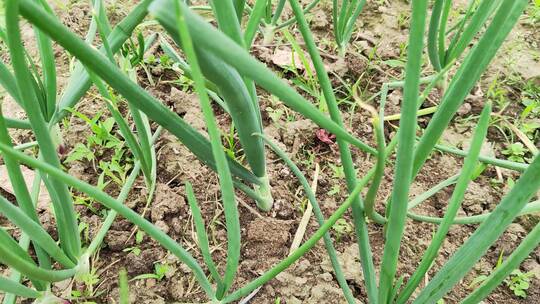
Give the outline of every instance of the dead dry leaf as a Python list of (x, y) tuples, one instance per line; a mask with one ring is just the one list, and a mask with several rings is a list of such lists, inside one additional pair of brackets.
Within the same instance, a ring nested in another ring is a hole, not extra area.
[[(7, 169), (5, 165), (0, 165), (0, 187), (4, 190), (14, 195), (15, 195), (14, 190), (8, 175)], [(38, 210), (46, 210), (48, 207), (50, 201), (50, 197), (45, 186), (41, 182), (40, 189), (40, 193), (38, 198), (37, 207)], [(20, 166), (24, 180), (30, 192), (32, 187), (36, 172), (24, 166)]]
[(24, 119), (26, 116), (24, 111), (15, 101), (9, 94), (5, 94), (7, 95), (3, 98), (2, 107), (2, 112), (4, 116), (11, 118), (20, 119)]
[(273, 63), (283, 68), (289, 67), (294, 65), (295, 68), (300, 70), (304, 70), (305, 69), (299, 56), (297, 53), (294, 53), (294, 61), (293, 58), (293, 54), (292, 50), (283, 48), (277, 48), (274, 53), (272, 57), (272, 63)]
[(325, 29), (329, 24), (328, 18), (325, 12), (321, 9), (320, 9), (313, 12), (313, 18), (312, 16), (311, 22), (312, 28), (317, 29)]

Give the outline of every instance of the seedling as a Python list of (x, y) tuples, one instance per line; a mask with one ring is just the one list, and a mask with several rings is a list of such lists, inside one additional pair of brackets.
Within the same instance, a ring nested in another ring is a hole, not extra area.
[(528, 151), (521, 142), (517, 142), (517, 143), (510, 144), (506, 149), (502, 151), (503, 154), (508, 156), (508, 159), (515, 162), (519, 162), (521, 163), (525, 162), (525, 158), (524, 158)]
[(342, 238), (343, 237), (348, 235), (352, 233), (353, 231), (353, 227), (344, 219), (339, 219), (334, 225), (332, 228), (335, 231), (336, 235), (336, 241), (339, 242)]
[(533, 272), (522, 273), (519, 269), (515, 269), (505, 281), (505, 283), (513, 292), (517, 296), (523, 298), (527, 298), (527, 291), (530, 286), (530, 281), (534, 274)]
[(131, 279), (131, 281), (145, 279), (156, 279), (157, 281), (161, 281), (171, 270), (170, 266), (166, 264), (159, 263), (155, 263), (154, 266), (154, 273), (144, 274), (138, 275)]
[(132, 253), (136, 256), (139, 256), (141, 252), (141, 249), (140, 248), (135, 246), (136, 247), (128, 247), (122, 250), (123, 252)]

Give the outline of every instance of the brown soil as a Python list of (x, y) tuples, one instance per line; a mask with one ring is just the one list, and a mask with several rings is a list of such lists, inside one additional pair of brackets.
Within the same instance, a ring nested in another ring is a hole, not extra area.
[[(54, 285), (55, 293), (68, 297), (71, 288), (89, 296), (80, 298), (74, 302), (116, 303), (118, 298), (118, 270), (126, 268), (130, 278), (154, 272), (156, 263), (168, 265), (168, 270), (161, 280), (153, 278), (137, 279), (130, 282), (131, 303), (195, 303), (208, 301), (187, 267), (146, 235), (138, 242), (133, 235), (134, 226), (122, 218), (118, 218), (105, 239), (104, 246), (92, 261), (92, 267), (97, 270), (99, 281), (90, 291), (84, 284), (74, 285), (64, 282)], [(192, 217), (185, 198), (185, 181), (192, 182), (208, 230), (213, 257), (221, 271), (226, 265), (226, 233), (217, 177), (168, 132), (164, 132), (156, 144), (158, 163), (158, 183), (153, 200), (145, 216), (182, 245), (197, 259), (202, 260), (197, 244)], [(305, 201), (301, 187), (290, 170), (269, 151), (269, 174), (275, 200), (274, 209), (263, 215), (254, 210), (255, 203), (242, 193), (237, 192), (242, 230), (242, 254), (239, 272), (233, 288), (243, 286), (286, 257), (303, 212)], [(338, 60), (333, 50), (322, 44), (324, 58), (333, 71), (353, 83), (360, 77), (368, 95), (379, 91), (383, 82), (402, 77), (401, 69), (387, 66), (383, 61), (401, 57), (400, 47), (407, 41), (407, 25), (400, 24), (401, 14), (409, 9), (405, 2), (395, 1), (379, 6), (369, 0), (344, 63)], [(263, 92), (259, 92), (266, 133), (288, 152), (300, 166), (308, 179), (312, 178), (315, 162), (321, 166), (317, 195), (324, 214), (328, 217), (347, 196), (341, 177), (335, 177), (331, 166), (340, 164), (336, 145), (323, 142), (316, 135), (318, 127), (282, 106)], [(321, 241), (317, 246), (292, 266), (260, 289), (250, 303), (301, 303), (345, 303)], [(508, 256), (538, 221), (537, 215), (517, 219), (465, 278), (445, 298), (445, 303), (456, 303), (471, 291), (470, 284), (473, 279), (494, 269), (500, 255)], [(191, 124), (204, 132), (204, 124), (195, 95), (185, 92), (173, 82), (177, 77), (175, 72), (152, 69), (155, 85), (151, 86), (142, 71), (140, 81), (154, 96), (158, 97)], [(398, 273), (407, 279), (415, 270), (436, 229), (435, 225), (410, 220), (407, 224), (400, 254)], [(493, 185), (491, 180), (498, 177), (498, 172), (490, 167), (478, 179), (471, 183), (459, 215), (477, 215), (493, 209), (508, 189)], [(337, 234), (332, 231), (345, 276), (359, 303), (368, 303), (358, 257), (358, 246), (352, 233)], [(425, 191), (441, 181), (459, 172), (463, 160), (435, 152), (414, 183), (412, 197)], [(451, 129), (445, 133), (444, 140), (459, 146), (465, 145), (474, 125), (456, 122), (481, 112), (482, 98), (491, 78), (487, 72), (486, 77), (469, 97)], [(427, 279), (431, 278), (477, 227), (473, 225), (453, 226)], [(501, 285), (484, 303), (540, 303), (540, 281), (537, 277), (532, 279), (527, 299), (518, 299), (506, 285)], [(374, 144), (368, 118), (363, 111), (344, 108), (344, 118), (352, 132), (367, 143)], [(69, 12), (58, 8), (63, 21), (79, 34), (83, 35), (88, 25), (88, 8), (84, 4), (71, 5)], [(450, 186), (429, 199), (415, 210), (422, 215), (442, 216), (452, 190)], [(101, 224), (102, 206), (93, 202), (94, 212), (85, 206), (77, 206), (81, 221), (89, 226), (84, 240), (91, 240)], [(312, 21), (318, 41), (332, 39), (329, 5), (323, 4)], [(90, 133), (87, 124), (73, 117), (64, 133), (66, 147), (71, 150), (75, 143), (84, 141)], [(139, 178), (125, 203), (140, 214), (145, 210), (147, 192), (143, 180)], [(70, 174), (93, 184), (97, 182), (97, 170), (91, 163), (78, 162), (67, 165)], [(376, 266), (380, 265), (384, 240), (381, 226), (370, 222), (369, 233)], [(254, 55), (278, 71), (283, 72), (275, 57), (277, 46), (261, 46), (257, 40)], [(393, 171), (388, 167), (377, 201), (379, 212), (384, 212), (384, 203), (391, 192)], [(77, 110), (91, 117), (104, 106), (93, 94), (88, 94)], [(540, 275), (540, 249), (537, 248), (521, 265), (522, 272), (535, 271)], [(373, 164), (373, 159), (354, 149), (354, 159), (360, 175), (368, 171)], [(387, 114), (398, 114), (402, 95), (398, 89), (389, 92)], [(504, 147), (496, 130), (490, 130), (489, 141), (498, 156)], [(532, 39), (539, 33), (536, 29), (520, 24), (515, 35)], [(41, 218), (50, 232), (54, 234), (53, 218), (48, 211), (42, 211)], [(221, 128), (227, 132), (231, 123), (227, 115), (216, 108)], [(116, 4), (111, 12), (118, 21), (127, 9)], [(305, 239), (319, 227), (313, 218), (308, 225)], [(525, 40), (520, 44), (519, 55), (528, 52), (533, 46)], [(429, 106), (438, 102), (440, 93), (435, 91), (427, 101)], [(118, 186), (111, 184), (105, 190), (115, 197), (119, 191)], [(15, 138), (19, 142), (28, 141), (28, 134), (24, 133)], [(375, 50), (377, 62), (370, 62), (366, 57)], [(390, 123), (385, 131), (388, 136), (394, 135), (395, 130)], [(503, 169), (503, 176), (517, 178), (515, 173)], [(492, 69), (505, 70), (505, 64), (498, 62)], [(278, 109), (286, 112), (275, 120), (273, 116)], [(352, 226), (351, 215), (347, 213), (344, 220)], [(421, 117), (420, 122), (424, 127), (429, 119)], [(538, 72), (538, 61), (532, 60), (525, 65), (535, 64)], [(68, 64), (66, 58), (60, 57), (59, 63)], [(157, 58), (161, 50), (154, 49)], [(533, 72), (526, 68), (527, 77)], [(7, 225), (1, 217), (0, 224)]]

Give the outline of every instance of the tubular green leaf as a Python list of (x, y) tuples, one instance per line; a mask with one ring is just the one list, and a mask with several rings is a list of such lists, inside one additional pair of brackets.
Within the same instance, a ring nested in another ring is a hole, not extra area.
[(502, 200), (497, 206), (491, 214), (479, 227), (474, 233), (440, 270), (425, 288), (420, 293), (414, 303), (434, 303), (450, 290), (459, 280), (463, 278), (466, 274), (496, 240), (497, 240), (507, 227), (525, 206), (540, 187), (540, 157), (536, 157), (511, 190)]
[(462, 302), (462, 304), (471, 304), (480, 303), (492, 291), (505, 280), (504, 279), (510, 275), (512, 271), (518, 268), (520, 263), (540, 244), (540, 223), (535, 226), (535, 227), (522, 241), (520, 244), (504, 262), (496, 268), (478, 288), (466, 298)]
[(439, 60), (441, 64), (441, 68), (445, 68), (447, 64), (446, 55), (446, 30), (448, 22), (449, 15), (452, 3), (452, 0), (445, 0), (442, 13), (439, 27), (438, 32), (438, 52)]
[(93, 8), (97, 17), (96, 20), (97, 20), (97, 24), (101, 24), (102, 30), (105, 37), (108, 37), (112, 31), (111, 26), (106, 13), (106, 8), (103, 0), (92, 0), (93, 4)]
[(192, 214), (196, 232), (197, 236), (198, 243), (203, 259), (219, 289), (223, 283), (216, 266), (212, 258), (209, 246), (208, 236), (206, 231), (206, 227), (196, 198), (195, 197), (191, 183), (187, 182), (185, 184), (187, 200)]
[[(330, 114), (332, 121), (336, 123), (339, 127), (343, 127), (343, 123), (330, 80), (325, 69), (324, 64), (315, 44), (314, 40), (304, 16), (300, 5), (297, 0), (289, 0), (307, 48), (314, 65)], [(352, 206), (355, 225), (356, 234), (360, 252), (361, 262), (364, 274), (368, 296), (372, 303), (377, 303), (376, 297), (377, 289), (375, 272), (369, 240), (363, 207), (363, 203), (360, 196), (354, 198), (354, 202)], [(347, 142), (339, 137), (337, 141), (349, 193), (353, 191), (357, 183), (355, 170), (351, 152)], [(384, 155), (378, 155), (378, 157), (384, 157)]]
[(417, 196), (412, 200), (408, 203), (407, 209), (409, 210), (412, 209), (423, 202), (437, 193), (441, 190), (451, 185), (455, 184), (458, 178), (459, 178), (459, 174), (450, 177), (436, 185), (427, 191)]
[(26, 260), (16, 253), (1, 246), (0, 247), (0, 261), (6, 264), (27, 276), (27, 277), (48, 282), (56, 282), (64, 280), (73, 277), (76, 273), (75, 269), (59, 270), (49, 270), (43, 269), (37, 266), (32, 262)]
[[(272, 72), (263, 64), (255, 59), (244, 49), (222, 33), (213, 27), (196, 14), (192, 13), (189, 9), (185, 9), (185, 17), (195, 44), (199, 47), (209, 51), (225, 62), (233, 67), (243, 76), (252, 79), (262, 87), (281, 99), (288, 106), (314, 121), (316, 124), (365, 151), (372, 154), (376, 154), (375, 150), (359, 140), (325, 116), (293, 89), (287, 85)], [(150, 12), (156, 17), (161, 24), (166, 24), (165, 29), (174, 27), (174, 16), (171, 11), (166, 9), (172, 5), (173, 0), (157, 0), (149, 8)]]
[(101, 8), (102, 8), (102, 3), (99, 9), (93, 11), (94, 19), (96, 22), (98, 33), (102, 41), (103, 45), (103, 49), (105, 50), (105, 54), (111, 63), (115, 63), (114, 55), (112, 51), (108, 42), (107, 36), (110, 31), (109, 24), (106, 16), (107, 15), (103, 16)]
[(417, 120), (416, 114), (418, 101), (423, 48), (423, 36), (425, 28), (428, 0), (420, 0), (412, 2), (411, 26), (409, 39), (403, 103), (402, 104), (396, 164), (396, 168), (394, 176), (394, 185), (391, 198), (392, 204), (388, 214), (388, 223), (386, 227), (386, 240), (384, 248), (380, 274), (379, 289), (379, 303), (388, 303), (392, 292), (401, 242), (405, 225), (407, 207), (411, 178)]
[[(259, 133), (258, 136), (262, 137), (265, 141), (272, 149), (287, 165), (299, 180), (313, 209), (317, 222), (321, 227), (324, 223), (324, 216), (317, 201), (315, 194), (309, 184), (309, 183), (304, 175), (296, 165), (289, 157), (289, 156), (267, 137)], [(326, 233), (323, 238), (325, 246), (338, 282), (348, 303), (352, 304), (356, 302), (342, 271), (330, 234)]]
[[(202, 71), (209, 80), (217, 86), (230, 112), (229, 112), (237, 129), (239, 138), (250, 166), (254, 174), (262, 180), (266, 179), (266, 164), (264, 146), (261, 139), (252, 134), (262, 132), (259, 118), (253, 105), (252, 99), (242, 78), (237, 71), (210, 53), (202, 49), (196, 47), (197, 55), (200, 58), (199, 63)], [(257, 201), (260, 208), (265, 211), (269, 210), (272, 207), (271, 198), (262, 202)], [(173, 28), (167, 28), (167, 30), (178, 44), (178, 31)]]
[[(286, 3), (286, 0), (279, 0), (278, 4), (277, 4), (273, 14), (270, 22), (271, 26), (275, 26), (279, 20), (280, 18)], [(271, 2), (271, 0), (269, 2), (268, 0), (266, 1), (270, 4), (267, 6), (270, 6)], [(268, 9), (272, 9), (271, 7)]]
[(491, 111), (491, 105), (489, 102), (484, 108), (482, 112), (473, 137), (469, 154), (466, 158), (458, 180), (445, 212), (444, 218), (422, 258), (420, 263), (400, 294), (397, 301), (398, 304), (404, 303), (408, 300), (423, 278), (435, 259), (444, 240), (452, 224), (460, 206), (467, 188), (476, 168), (479, 154), (486, 135), (489, 123)]
[[(41, 61), (42, 66), (43, 80), (45, 90), (44, 95), (46, 103), (46, 112), (43, 113), (47, 122), (52, 117), (55, 111), (56, 103), (56, 95), (57, 91), (56, 74), (55, 57), (50, 38), (36, 28), (34, 28), (36, 34)], [(42, 4), (47, 11), (46, 3)], [(49, 13), (53, 13), (49, 11)]]
[[(4, 156), (3, 159), (6, 166), (9, 178), (13, 187), (14, 193), (17, 199), (17, 203), (21, 208), (34, 222), (39, 223), (38, 217), (24, 178), (17, 161), (8, 156)], [(0, 107), (0, 142), (13, 147), (13, 144), (9, 135), (6, 124), (3, 118), (1, 106)]]
[(437, 35), (439, 31), (441, 16), (444, 3), (447, 0), (435, 0), (432, 11), (431, 18), (429, 25), (427, 45), (428, 47), (428, 53), (431, 63), (436, 71), (440, 71), (442, 67), (441, 66), (437, 41)]
[[(222, 0), (224, 1), (234, 1), (234, 6), (238, 21), (241, 21), (242, 19), (244, 8), (245, 8), (246, 0)], [(221, 0), (217, 0), (220, 1), (222, 1)]]
[[(344, 25), (346, 22), (346, 16), (348, 9), (350, 1), (351, 0), (342, 0), (339, 7), (339, 12), (337, 15), (337, 19), (333, 21), (334, 26), (337, 27), (337, 33), (336, 40), (339, 49), (343, 49), (342, 42), (342, 37)], [(337, 7), (332, 8), (337, 10)]]
[(4, 116), (5, 123), (7, 128), (22, 129), (31, 129), (31, 126), (28, 120), (22, 120), (5, 117)]
[[(461, 35), (455, 40), (455, 44), (451, 43), (447, 52), (448, 54), (447, 56), (449, 61), (453, 60), (459, 57), (467, 47), (477, 34), (484, 25), (494, 10), (501, 4), (502, 0), (483, 0), (480, 4), (471, 18), (471, 20), (464, 30), (462, 35)], [(474, 2), (471, 2), (470, 6), (474, 5)]]
[[(476, 224), (481, 223), (487, 219), (491, 214), (491, 212), (483, 214), (465, 217), (458, 217), (454, 219), (453, 224)], [(435, 217), (420, 215), (410, 212), (408, 212), (408, 217), (418, 221), (439, 224), (442, 222), (443, 218)], [(536, 201), (528, 204), (522, 209), (518, 215), (519, 216), (534, 214), (540, 212), (540, 201)]]
[(23, 107), (21, 99), (19, 95), (17, 84), (15, 78), (11, 72), (4, 63), (0, 61), (0, 84), (15, 101), (22, 107)]
[(377, 157), (374, 177), (371, 183), (367, 193), (364, 200), (365, 210), (366, 216), (371, 219), (380, 224), (384, 224), (387, 220), (375, 211), (375, 202), (376, 198), (384, 173), (384, 169), (386, 162), (385, 153), (386, 145), (384, 136), (383, 123), (379, 118), (374, 118), (372, 123), (375, 133), (377, 144), (378, 157)]
[(41, 296), (41, 293), (38, 292), (19, 283), (13, 281), (9, 279), (2, 276), (0, 276), (0, 291), (4, 291), (3, 292), (12, 294), (26, 298), (37, 298)]
[(480, 77), (521, 15), (526, 6), (529, 1), (524, 0), (504, 1), (492, 22), (480, 40), (467, 56), (451, 82), (439, 106), (437, 111), (431, 120), (415, 150), (415, 156), (413, 172), (413, 176), (416, 176), (422, 165), (430, 154), (445, 129), (463, 101)]
[[(241, 14), (238, 19), (234, 18), (235, 15), (232, 0), (221, 0), (219, 1), (212, 1), (212, 6), (218, 22), (219, 28), (239, 46), (243, 48), (245, 47), (244, 40), (240, 26), (242, 19)], [(253, 106), (253, 108), (257, 110), (255, 114), (259, 121), (262, 129), (262, 118), (261, 120), (257, 95), (255, 86), (252, 80), (248, 78), (244, 78), (245, 85), (249, 92)], [(202, 67), (203, 73), (207, 74), (204, 67)], [(198, 53), (200, 53), (201, 48), (199, 48)], [(201, 60), (202, 63), (205, 60)]]
[(131, 222), (139, 227), (182, 261), (193, 271), (194, 275), (206, 293), (212, 298), (213, 292), (204, 272), (196, 260), (181, 246), (163, 232), (137, 213), (124, 205), (116, 199), (112, 198), (102, 191), (82, 181), (76, 179), (61, 170), (27, 155), (1, 143), (0, 144), (0, 151), (13, 157), (22, 163), (26, 164), (31, 167), (38, 169), (56, 179), (84, 193), (109, 208), (114, 210)]
[[(21, 260), (32, 265), (36, 267), (34, 262), (27, 252), (20, 247), (17, 243), (4, 229), (0, 227), (0, 262), (5, 264), (12, 268), (13, 264), (13, 261), (9, 260), (9, 257), (4, 258), (4, 257), (1, 253), (2, 251), (6, 251), (12, 253)], [(42, 291), (46, 289), (45, 281), (41, 281), (35, 277), (29, 277), (33, 284), (35, 288)]]
[[(66, 87), (58, 103), (58, 110), (51, 121), (52, 125), (58, 122), (70, 112), (66, 109), (74, 108), (76, 103), (82, 98), (91, 85), (91, 81), (89, 76), (86, 71), (84, 66), (79, 62), (75, 67)], [(135, 27), (140, 24), (147, 14), (147, 8), (153, 0), (144, 0), (133, 9), (130, 14), (117, 24), (108, 37), (108, 42), (113, 53), (116, 53), (130, 36)], [(104, 47), (101, 52), (105, 52)]]
[[(296, 22), (296, 18), (292, 17), (291, 18), (280, 24), (276, 26), (275, 25), (275, 30), (278, 30), (286, 27)], [(307, 14), (321, 1), (319, 0), (313, 0), (312, 2), (305, 6), (305, 7), (303, 10), (303, 14)]]
[(36, 222), (23, 213), (20, 209), (14, 206), (4, 198), (0, 196), (0, 212), (6, 216), (10, 221), (12, 223), (18, 227), (25, 233), (31, 236), (33, 242), (48, 253), (53, 258), (66, 267), (71, 268), (75, 267), (75, 265), (56, 244), (56, 243), (48, 233)]
[[(8, 44), (15, 73), (19, 94), (23, 101), (25, 109), (35, 135), (40, 147), (40, 151), (44, 161), (56, 167), (60, 165), (52, 139), (42, 114), (39, 109), (39, 102), (33, 90), (24, 89), (32, 82), (32, 77), (27, 67), (22, 43), (20, 33), (18, 16), (19, 10), (19, 1), (14, 0), (6, 2), (6, 27)], [(79, 256), (81, 249), (81, 244), (79, 234), (73, 231), (78, 231), (78, 227), (74, 210), (71, 196), (66, 186), (53, 179), (49, 185), (53, 188), (48, 188), (50, 192), (54, 192), (57, 196), (59, 200), (53, 200), (54, 207), (59, 233), (60, 242), (62, 247), (71, 259), (75, 259)], [(49, 13), (43, 12), (50, 19), (54, 19)]]
[[(105, 81), (150, 118), (178, 137), (200, 160), (215, 169), (215, 162), (211, 152), (210, 144), (206, 138), (194, 129), (168, 108), (162, 104), (132, 81), (102, 55), (86, 44), (78, 37), (56, 20), (52, 19), (29, 0), (21, 0), (21, 14), (31, 22), (49, 35), (57, 42), (73, 54), (88, 68)], [(234, 175), (254, 184), (259, 184), (259, 179), (235, 161), (229, 160), (231, 164), (231, 170)]]
[(241, 18), (235, 18), (235, 8), (232, 1), (238, 2), (238, 0), (211, 0), (212, 7), (219, 27), (223, 32), (240, 46), (244, 46), (244, 42), (241, 31), (240, 26), (240, 22)]
[[(503, 168), (520, 172), (524, 172), (528, 168), (528, 164), (521, 163), (489, 157), (480, 155), (479, 160), (484, 163)], [(467, 152), (456, 148), (442, 145), (435, 145), (434, 148), (443, 152), (447, 152), (453, 154), (464, 157), (467, 155)]]
[[(255, 37), (258, 27), (266, 9), (267, 0), (256, 0), (252, 13), (250, 14), (246, 28), (244, 32), (244, 44), (248, 50), (251, 46)], [(285, 0), (281, 0), (282, 3), (285, 3)]]
[(227, 234), (227, 259), (225, 273), (223, 277), (223, 282), (216, 291), (216, 298), (220, 301), (232, 285), (237, 272), (240, 258), (241, 237), (239, 216), (234, 193), (234, 187), (231, 174), (226, 160), (226, 156), (221, 141), (221, 137), (210, 102), (209, 98), (206, 91), (204, 78), (201, 70), (195, 48), (186, 23), (185, 14), (186, 6), (181, 8), (178, 1), (175, 3), (176, 21), (179, 37), (188, 61), (191, 67), (196, 91), (198, 95), (211, 142), (212, 154), (216, 160), (216, 164), (222, 196)]
[(368, 0), (360, 0), (360, 2), (359, 3), (355, 5), (355, 7), (354, 11), (350, 17), (344, 29), (344, 32), (342, 37), (344, 45), (345, 46), (349, 43), (350, 39), (355, 28), (356, 22), (365, 5), (367, 1)]
[(131, 104), (129, 104), (130, 112), (136, 127), (138, 138), (138, 143), (140, 148), (142, 161), (141, 164), (145, 177), (146, 184), (149, 189), (149, 193), (153, 192), (153, 188), (155, 187), (156, 177), (155, 173), (156, 165), (155, 151), (154, 147), (151, 143), (152, 137), (149, 120), (145, 114)]
[[(41, 175), (38, 170), (38, 172), (34, 178), (32, 186), (32, 199), (34, 204), (36, 206), (41, 186)], [(24, 251), (28, 250), (30, 243), (30, 238), (27, 234), (23, 234), (19, 240), (19, 245)], [(16, 282), (20, 282), (22, 278), (22, 274), (14, 270), (10, 273), (10, 280)], [(4, 297), (3, 304), (15, 304), (16, 296), (8, 293)], [(42, 265), (45, 266), (50, 266), (48, 265)]]

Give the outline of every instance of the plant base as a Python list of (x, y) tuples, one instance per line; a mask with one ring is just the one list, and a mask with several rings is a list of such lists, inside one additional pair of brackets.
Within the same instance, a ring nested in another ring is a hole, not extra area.
[(261, 185), (256, 185), (254, 188), (255, 191), (262, 199), (256, 202), (259, 209), (263, 211), (268, 211), (272, 208), (274, 200), (273, 199), (271, 192), (271, 188), (268, 177), (266, 176), (265, 176), (260, 178), (261, 182)]
[(263, 29), (263, 45), (266, 45), (271, 44), (274, 38), (275, 34), (275, 27), (270, 25), (269, 25)]

